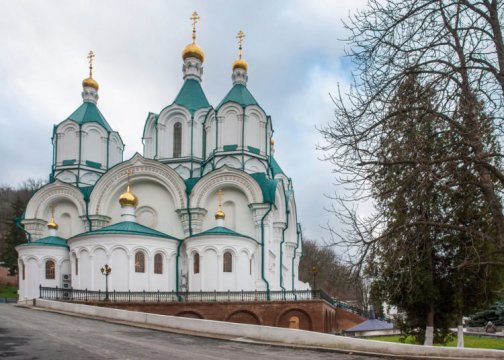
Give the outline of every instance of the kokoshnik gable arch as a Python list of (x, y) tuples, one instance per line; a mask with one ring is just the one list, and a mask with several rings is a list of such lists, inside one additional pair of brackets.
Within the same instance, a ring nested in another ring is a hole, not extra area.
[(53, 162), (49, 183), (37, 192), (29, 201), (23, 222), (31, 240), (17, 247), (20, 273), (20, 299), (31, 299), (39, 296), (38, 286), (71, 286), (76, 289), (101, 290), (105, 289), (105, 278), (99, 271), (106, 263), (113, 269), (109, 279), (109, 290), (183, 291), (304, 290), (309, 286), (298, 280), (298, 266), (302, 250), (292, 183), (275, 160), (272, 121), (247, 88), (248, 66), (242, 55), (243, 33), (239, 33), (239, 55), (232, 67), (232, 87), (216, 108), (209, 103), (201, 85), (203, 72), (204, 52), (196, 43), (195, 20), (193, 26), (193, 41), (183, 49), (183, 82), (180, 91), (172, 103), (157, 113), (149, 113), (143, 132), (144, 155), (136, 154), (128, 161), (122, 161), (124, 145), (119, 134), (113, 130), (97, 106), (99, 85), (92, 75), (94, 53), (89, 52), (90, 74), (82, 83), (83, 104), (70, 116), (54, 128), (53, 145)]

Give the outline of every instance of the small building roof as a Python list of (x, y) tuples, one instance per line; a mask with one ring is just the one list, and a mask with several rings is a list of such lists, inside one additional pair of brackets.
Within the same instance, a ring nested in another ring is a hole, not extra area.
[(393, 329), (393, 324), (388, 322), (376, 319), (369, 319), (353, 327), (346, 330), (344, 331), (347, 332), (370, 331), (377, 330), (388, 330)]

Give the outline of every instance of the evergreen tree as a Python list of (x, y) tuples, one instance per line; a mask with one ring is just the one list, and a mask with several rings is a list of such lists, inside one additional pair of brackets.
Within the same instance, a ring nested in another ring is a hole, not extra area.
[(17, 195), (12, 203), (12, 216), (5, 221), (8, 228), (8, 232), (4, 235), (6, 246), (3, 256), (6, 267), (8, 267), (10, 276), (18, 273), (18, 255), (15, 247), (25, 242), (26, 242), (26, 234), (18, 226), (17, 222), (23, 214), (26, 205), (20, 195)]
[[(442, 205), (446, 196), (439, 186), (443, 177), (442, 168), (433, 165), (437, 157), (442, 156), (445, 148), (444, 129), (431, 112), (423, 110), (431, 108), (431, 95), (428, 90), (421, 87), (414, 76), (410, 76), (400, 87), (394, 102), (390, 109), (388, 121), (384, 127), (379, 156), (384, 165), (377, 168), (372, 180), (372, 190), (379, 211), (384, 217), (383, 235), (379, 239), (370, 258), (369, 269), (376, 280), (373, 293), (380, 294), (386, 302), (397, 306), (407, 314), (401, 326), (404, 333), (415, 336), (417, 341), (431, 344), (434, 335), (437, 341), (442, 342), (446, 340), (449, 319), (444, 315), (451, 313), (445, 308), (450, 305), (444, 302), (445, 296), (442, 292), (444, 280), (439, 271), (442, 265), (442, 260), (437, 250), (446, 235), (442, 229), (429, 225), (442, 222), (446, 211)], [(418, 111), (412, 113), (411, 108), (417, 107)], [(436, 330), (434, 334), (434, 322), (436, 318)]]

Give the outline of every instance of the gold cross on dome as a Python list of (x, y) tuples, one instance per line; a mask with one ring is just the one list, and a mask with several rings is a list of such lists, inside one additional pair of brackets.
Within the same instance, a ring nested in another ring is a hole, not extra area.
[(92, 50), (90, 50), (88, 55), (87, 57), (89, 61), (90, 77), (91, 78), (92, 76), (93, 62), (95, 55)]
[(195, 10), (190, 18), (191, 21), (192, 19), (192, 27), (193, 25), (192, 35), (193, 43), (195, 43), (196, 35), (196, 24), (200, 19), (200, 18), (197, 12)]
[(241, 60), (242, 56), (242, 51), (243, 39), (245, 38), (245, 34), (240, 30), (237, 35), (236, 38), (238, 39), (239, 49), (239, 57)]

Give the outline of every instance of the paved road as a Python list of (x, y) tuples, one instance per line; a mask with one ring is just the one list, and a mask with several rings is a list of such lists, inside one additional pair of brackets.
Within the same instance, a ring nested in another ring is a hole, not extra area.
[(66, 360), (97, 359), (171, 359), (235, 359), (244, 360), (275, 359), (281, 360), (304, 359), (315, 360), (319, 359), (364, 360), (376, 360), (385, 358), (370, 357), (329, 352), (316, 351), (243, 343), (189, 336), (110, 323), (37, 310), (17, 307), (11, 304), (0, 304), (0, 359), (62, 359)]

